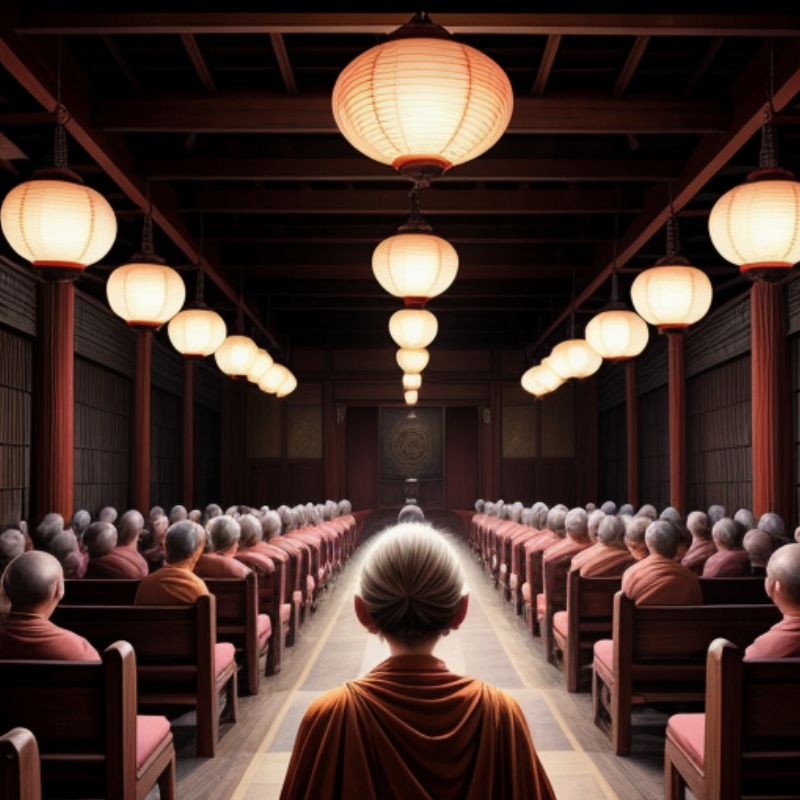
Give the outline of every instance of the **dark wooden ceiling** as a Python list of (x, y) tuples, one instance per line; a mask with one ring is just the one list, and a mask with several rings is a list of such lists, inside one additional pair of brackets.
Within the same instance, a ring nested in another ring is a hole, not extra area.
[[(209, 3), (181, 12), (178, 4), (115, 3), (100, 13), (69, 3), (18, 3), (0, 22), (0, 149), (3, 191), (51, 159), (58, 45), (61, 40), (63, 100), (70, 114), (71, 161), (89, 183), (107, 195), (120, 216), (119, 240), (107, 258), (81, 278), (82, 286), (101, 295), (104, 277), (135, 250), (149, 184), (161, 253), (184, 273), (192, 295), (192, 271), (202, 219), (211, 284), (207, 294), (230, 318), (241, 279), (251, 323), (260, 343), (285, 352), (294, 344), (390, 345), (385, 323), (399, 302), (383, 293), (371, 275), (372, 248), (405, 220), (408, 183), (354, 151), (334, 127), (330, 93), (340, 69), (409, 16), (411, 11), (251, 13)], [(508, 132), (488, 154), (449, 173), (423, 194), (422, 208), (436, 231), (457, 246), (462, 266), (452, 289), (431, 304), (440, 321), (440, 345), (542, 348), (562, 336), (574, 286), (582, 305), (579, 320), (608, 301), (608, 271), (617, 229), (623, 288), (635, 272), (661, 255), (670, 194), (680, 212), (683, 251), (715, 281), (719, 301), (744, 288), (736, 270), (717, 257), (707, 237), (706, 218), (714, 199), (757, 165), (758, 133), (766, 98), (770, 40), (774, 42), (775, 92), (783, 163), (799, 169), (800, 15), (559, 13), (565, 4), (549, 3), (551, 13), (430, 13), (463, 40), (487, 53), (506, 70), (515, 89), (515, 112)]]

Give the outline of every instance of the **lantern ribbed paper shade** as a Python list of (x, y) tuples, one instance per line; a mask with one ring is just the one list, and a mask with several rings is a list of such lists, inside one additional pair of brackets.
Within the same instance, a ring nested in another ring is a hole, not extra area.
[(3, 232), (9, 244), (18, 255), (38, 266), (72, 267), (79, 270), (102, 259), (110, 250), (116, 238), (117, 224), (114, 211), (104, 197), (89, 187), (67, 181), (44, 179), (25, 182), (12, 189), (3, 201), (0, 217)]
[(602, 364), (602, 357), (583, 339), (569, 339), (556, 345), (551, 352), (549, 366), (563, 379), (575, 378), (582, 379), (590, 376), (596, 372)]
[(524, 390), (537, 397), (541, 397), (548, 393), (548, 391), (540, 381), (537, 376), (537, 369), (539, 368), (535, 366), (530, 368), (522, 375), (521, 384)]
[(297, 386), (297, 379), (291, 372), (287, 370), (288, 374), (277, 390), (276, 395), (279, 399), (287, 396), (295, 390)]
[(370, 49), (351, 62), (338, 77), (332, 95), (333, 114), (339, 130), (358, 151), (375, 160), (398, 168), (416, 161), (437, 162), (443, 169), (474, 159), (490, 148), (507, 128), (513, 108), (513, 91), (508, 77), (496, 63), (479, 51), (462, 43), (440, 38), (403, 38), (386, 42)]
[(167, 322), (179, 312), (185, 300), (185, 286), (179, 274), (169, 266), (147, 262), (134, 262), (115, 269), (110, 275), (106, 285), (106, 294), (111, 309), (131, 326), (157, 328)]
[(271, 356), (263, 348), (258, 348), (256, 356), (248, 372), (247, 377), (248, 381), (258, 384), (261, 379), (264, 375), (272, 366), (274, 362)]
[(401, 370), (406, 374), (415, 373), (421, 373), (428, 365), (430, 356), (428, 351), (424, 348), (414, 349), (408, 349), (402, 348), (397, 351), (396, 358), (397, 363)]
[(742, 271), (760, 268), (790, 268), (800, 260), (800, 183), (792, 180), (773, 179), (751, 181), (731, 189), (716, 202), (709, 217), (709, 233), (714, 246), (724, 259), (739, 266)]
[(638, 275), (631, 286), (631, 298), (636, 311), (648, 322), (664, 330), (686, 328), (703, 318), (709, 310), (713, 297), (713, 290), (710, 280), (704, 272), (692, 266), (679, 264), (658, 266), (646, 270)]
[(174, 348), (184, 356), (197, 357), (204, 357), (213, 354), (226, 338), (227, 331), (225, 323), (221, 316), (213, 310), (205, 308), (194, 308), (182, 311), (170, 320), (168, 327), (168, 336)]
[(404, 390), (420, 390), (422, 383), (422, 376), (417, 373), (408, 373), (403, 375), (402, 382)]
[(374, 251), (372, 259), (373, 272), (379, 284), (389, 293), (397, 297), (427, 300), (441, 294), (451, 285), (457, 274), (459, 262), (457, 252), (449, 242), (435, 235), (424, 233), (400, 233), (382, 241)]
[(389, 331), (392, 338), (401, 348), (412, 349), (425, 348), (434, 340), (438, 331), (438, 323), (436, 318), (431, 312), (424, 309), (402, 309), (393, 314), (389, 322)]
[(228, 336), (214, 354), (215, 361), (222, 372), (231, 377), (246, 377), (258, 353), (258, 348), (251, 338), (243, 335), (236, 335)]
[(280, 389), (283, 384), (291, 374), (289, 370), (283, 365), (275, 362), (262, 377), (258, 384), (260, 389), (266, 393), (272, 394), (276, 394)]
[(648, 326), (643, 319), (632, 311), (624, 309), (614, 309), (598, 313), (588, 324), (585, 331), (585, 337), (589, 344), (602, 358), (613, 361), (625, 360), (639, 355), (647, 345), (649, 338)]
[(409, 390), (404, 392), (404, 398), (406, 405), (412, 406), (417, 404), (418, 400), (418, 390)]
[(534, 378), (542, 388), (548, 392), (551, 392), (559, 388), (564, 382), (557, 373), (552, 370), (548, 365), (544, 363), (545, 359), (542, 363), (535, 367)]

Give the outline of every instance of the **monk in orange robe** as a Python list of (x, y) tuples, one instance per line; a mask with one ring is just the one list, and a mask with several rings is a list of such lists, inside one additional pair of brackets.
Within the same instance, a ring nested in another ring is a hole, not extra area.
[(363, 677), (322, 695), (310, 705), (300, 725), (281, 795), (282, 800), (351, 798), (362, 800), (512, 800), (550, 800), (556, 798), (534, 749), (523, 713), (514, 698), (479, 680), (454, 674), (432, 652), (441, 635), (462, 625), (468, 606), (463, 574), (454, 551), (434, 528), (420, 524), (400, 524), (383, 535), (370, 552), (362, 569), (360, 593), (355, 599), (355, 615), (368, 630), (386, 638), (392, 655)]
[[(692, 542), (688, 550), (681, 560), (682, 565), (699, 575), (702, 571), (707, 560), (718, 551), (712, 538), (708, 515), (701, 511), (692, 511), (687, 518), (687, 527), (692, 537)], [(716, 514), (720, 506), (712, 506), (709, 510), (714, 509)]]
[(751, 574), (750, 561), (748, 553), (742, 546), (744, 533), (739, 525), (733, 520), (729, 518), (723, 518), (713, 525), (712, 536), (718, 551), (708, 558), (703, 568), (702, 576), (711, 578), (718, 577), (739, 577)]
[(675, 560), (681, 536), (675, 526), (665, 520), (659, 520), (650, 524), (647, 529), (645, 539), (649, 552), (648, 556), (627, 569), (622, 576), (621, 590), (638, 605), (701, 605), (703, 600), (698, 577)]
[(783, 619), (777, 623), (767, 632), (756, 639), (745, 651), (745, 659), (800, 658), (800, 543), (793, 543), (780, 548), (773, 553), (768, 562), (765, 586), (767, 593), (783, 615)]
[(208, 525), (212, 552), (202, 554), (194, 568), (195, 573), (202, 578), (242, 578), (248, 575), (251, 570), (243, 563), (235, 558), (238, 548), (241, 532), (239, 522), (231, 516), (223, 515), (209, 521)]
[(193, 571), (204, 549), (206, 537), (203, 528), (197, 524), (187, 520), (175, 524), (168, 529), (165, 540), (166, 564), (142, 580), (138, 588), (135, 600), (135, 605), (193, 605), (198, 597), (209, 594), (206, 584)]
[(630, 566), (635, 563), (635, 559), (631, 556), (624, 542), (625, 525), (623, 519), (618, 516), (604, 516), (599, 525), (597, 532), (597, 542), (592, 546), (576, 554), (571, 560), (571, 571), (578, 571), (582, 577), (616, 577), (620, 575)]
[(57, 626), (49, 620), (64, 593), (63, 568), (55, 557), (46, 552), (32, 550), (19, 555), (9, 566), (4, 574), (3, 585), (4, 600), (10, 605), (9, 613), (0, 619), (0, 659), (62, 660), (73, 661), (101, 661), (100, 656), (93, 646), (81, 636)]

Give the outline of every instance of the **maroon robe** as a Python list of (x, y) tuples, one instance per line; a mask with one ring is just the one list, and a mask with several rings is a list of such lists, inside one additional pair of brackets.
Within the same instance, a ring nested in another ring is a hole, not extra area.
[(626, 548), (610, 546), (604, 543), (599, 543), (578, 554), (572, 561), (572, 570), (576, 570), (576, 563), (581, 576), (586, 578), (597, 577), (617, 577), (621, 575), (631, 566), (637, 563)]
[(679, 563), (655, 554), (651, 554), (627, 569), (622, 576), (621, 590), (638, 605), (702, 605), (703, 599), (698, 577)]
[(728, 550), (720, 550), (708, 558), (703, 569), (702, 576), (710, 578), (735, 577), (751, 575), (751, 567), (748, 553), (742, 547)]
[(107, 555), (97, 559), (91, 559), (84, 577), (91, 579), (139, 579), (148, 575), (149, 570), (147, 561), (136, 551), (128, 547), (116, 547)]
[(693, 539), (691, 546), (681, 560), (682, 565), (699, 575), (702, 574), (704, 566), (708, 559), (717, 552), (717, 548), (712, 540)]
[(0, 659), (23, 660), (101, 661), (100, 655), (86, 639), (70, 631), (60, 628), (44, 617), (36, 614), (12, 611), (9, 615), (0, 619)]
[(777, 623), (768, 631), (757, 638), (747, 649), (744, 657), (749, 660), (762, 659), (800, 658), (800, 615), (785, 615), (783, 619)]
[(201, 555), (195, 567), (195, 574), (203, 578), (242, 578), (247, 576), (251, 572), (250, 568), (233, 557), (228, 557), (215, 552)]

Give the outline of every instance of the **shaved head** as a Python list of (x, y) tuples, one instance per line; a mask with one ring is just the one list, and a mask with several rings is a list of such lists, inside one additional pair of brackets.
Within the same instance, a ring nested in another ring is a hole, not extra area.
[(117, 519), (118, 514), (116, 508), (109, 506), (102, 508), (98, 514), (98, 521), (105, 522), (113, 524)]
[(271, 510), (264, 515), (262, 522), (262, 526), (265, 536), (271, 538), (280, 535), (282, 526), (280, 515), (276, 511)]
[(677, 528), (667, 520), (658, 520), (651, 523), (647, 528), (645, 535), (645, 540), (650, 553), (659, 555), (669, 559), (673, 559), (677, 553), (680, 542), (680, 536)]
[(414, 522), (422, 522), (426, 519), (423, 511), (418, 505), (405, 505), (398, 514), (397, 523)]
[(723, 518), (714, 524), (712, 531), (713, 538), (718, 547), (725, 549), (731, 549), (740, 547), (743, 539), (743, 532), (739, 525), (733, 520), (729, 518)]
[(188, 560), (205, 545), (205, 533), (199, 525), (186, 520), (170, 527), (166, 532), (165, 545), (167, 563), (172, 564)]
[(638, 510), (637, 516), (646, 517), (651, 520), (655, 520), (658, 515), (656, 509), (653, 505), (649, 504), (645, 504)]
[(237, 545), (241, 537), (241, 529), (238, 521), (232, 517), (225, 515), (215, 521), (211, 534), (211, 538), (214, 552), (224, 552)]
[(769, 534), (774, 539), (782, 539), (786, 538), (785, 529), (785, 525), (782, 518), (777, 513), (767, 512), (760, 517), (756, 527), (761, 530)]
[(263, 536), (262, 523), (253, 513), (242, 515), (238, 522), (240, 527), (240, 547), (247, 548), (251, 547), (261, 541)]
[(566, 532), (571, 538), (582, 540), (588, 538), (588, 527), (587, 529), (588, 517), (586, 512), (583, 508), (577, 507), (570, 510), (565, 517), (565, 528)]
[(172, 524), (182, 521), (186, 520), (188, 516), (187, 509), (182, 505), (174, 505), (170, 511), (169, 516), (169, 522)]
[(126, 511), (122, 516), (118, 528), (118, 545), (127, 545), (140, 538), (144, 528), (144, 517), (138, 510), (133, 509)]
[(608, 500), (603, 502), (601, 506), (601, 510), (608, 515), (613, 515), (617, 513), (617, 505), (612, 501)]
[(91, 523), (91, 514), (86, 510), (82, 509), (75, 512), (72, 519), (71, 526), (76, 535), (81, 536), (82, 534)]
[(609, 546), (624, 547), (625, 526), (624, 522), (620, 517), (613, 515), (604, 515), (601, 520), (597, 532), (597, 537), (598, 541)]
[(781, 547), (772, 554), (767, 565), (767, 587), (771, 597), (776, 584), (780, 583), (780, 593), (795, 607), (800, 606), (800, 544), (792, 543)]
[(36, 536), (37, 546), (46, 548), (50, 540), (59, 534), (64, 530), (64, 519), (59, 513), (48, 513), (42, 520), (36, 529)]
[(632, 516), (634, 512), (634, 509), (632, 505), (628, 503), (622, 505), (619, 509), (618, 514), (626, 516)]
[(595, 509), (588, 514), (587, 523), (587, 530), (588, 534), (591, 539), (597, 539), (599, 527), (606, 515), (600, 509)]
[(12, 560), (22, 554), (25, 549), (25, 538), (21, 531), (13, 529), (9, 529), (0, 534), (0, 574)]
[(90, 525), (84, 533), (83, 541), (85, 546), (88, 551), (90, 558), (94, 559), (102, 557), (109, 554), (115, 547), (117, 543), (117, 532), (112, 524), (104, 522), (95, 522)]
[(3, 587), (13, 610), (22, 612), (36, 608), (63, 596), (63, 569), (58, 560), (50, 554), (40, 551), (30, 551), (20, 555), (8, 567), (3, 576)]
[(740, 508), (735, 513), (733, 519), (738, 524), (742, 531), (742, 534), (751, 529), (757, 527), (755, 521), (754, 516), (750, 510), (745, 508)]
[(752, 529), (744, 535), (743, 545), (748, 554), (751, 564), (755, 567), (765, 567), (773, 550), (774, 543), (772, 537), (767, 533), (758, 529)]
[(727, 513), (725, 507), (721, 505), (716, 504), (709, 506), (707, 514), (708, 519), (712, 525), (721, 519), (727, 516)]
[[(687, 528), (694, 538), (702, 540), (708, 540), (710, 533), (710, 516), (701, 511), (692, 511), (687, 518)], [(715, 508), (721, 508), (720, 505)]]

